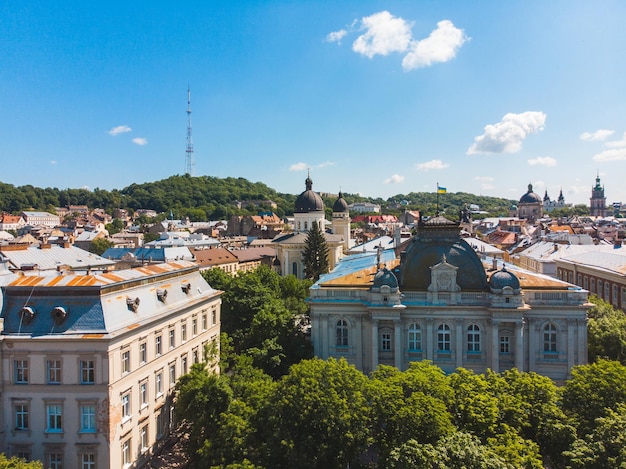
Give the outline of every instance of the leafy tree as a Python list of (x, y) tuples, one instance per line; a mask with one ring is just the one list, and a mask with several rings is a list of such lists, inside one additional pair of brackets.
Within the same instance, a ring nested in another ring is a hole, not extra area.
[(114, 246), (114, 242), (105, 238), (98, 238), (91, 241), (88, 251), (101, 256), (107, 249)]
[(304, 277), (315, 281), (319, 279), (320, 275), (328, 272), (329, 268), (328, 254), (329, 250), (323, 234), (317, 224), (313, 223), (311, 228), (308, 233), (306, 240), (306, 246), (303, 254), (304, 268)]
[(124, 223), (121, 219), (117, 218), (114, 218), (111, 223), (107, 224), (105, 227), (109, 233), (109, 235), (117, 234), (118, 233), (124, 230), (125, 226), (124, 227)]
[(0, 453), (0, 469), (43, 469), (43, 464), (39, 461), (30, 461), (28, 462), (22, 459), (15, 457), (7, 458), (4, 454)]
[(593, 431), (596, 419), (605, 417), (610, 410), (616, 410), (620, 404), (626, 404), (626, 367), (618, 362), (601, 359), (593, 364), (576, 366), (572, 370), (572, 378), (566, 382), (563, 388), (562, 402), (564, 412), (571, 417), (578, 430), (579, 438)]
[(261, 421), (256, 427), (264, 435), (263, 456), (264, 466), (275, 468), (316, 468), (323, 469), (344, 468), (368, 447), (370, 413), (365, 394), (367, 379), (363, 374), (344, 360), (327, 360), (313, 359), (303, 361), (293, 366), (290, 370), (277, 384), (276, 390), (258, 416)]
[(623, 310), (616, 309), (609, 303), (595, 296), (591, 296), (590, 300), (595, 306), (588, 311), (588, 349), (589, 361), (593, 362), (601, 358), (612, 360), (616, 360), (625, 365), (626, 365), (626, 315)]

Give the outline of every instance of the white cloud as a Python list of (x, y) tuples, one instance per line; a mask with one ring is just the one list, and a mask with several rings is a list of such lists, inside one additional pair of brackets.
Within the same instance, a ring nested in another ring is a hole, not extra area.
[(418, 68), (426, 67), (438, 62), (447, 62), (455, 57), (459, 49), (465, 42), (469, 40), (462, 29), (456, 28), (452, 22), (448, 20), (444, 20), (437, 23), (437, 29), (431, 32), (428, 38), (411, 42), (408, 54), (403, 58), (402, 65), (404, 70), (412, 70)]
[(386, 179), (385, 179), (384, 183), (387, 184), (396, 184), (404, 182), (405, 177), (397, 174), (395, 174), (390, 177)]
[(494, 180), (494, 178), (489, 176), (475, 176), (474, 179), (475, 180), (479, 181), (490, 182)]
[(329, 42), (336, 42), (341, 45), (341, 40), (347, 35), (348, 31), (344, 29), (341, 29), (341, 30), (329, 33), (326, 37), (326, 41)]
[(585, 132), (580, 135), (580, 139), (584, 141), (602, 141), (610, 136), (615, 132), (612, 130), (601, 129), (594, 132)]
[(141, 137), (137, 137), (132, 139), (132, 142), (138, 145), (143, 146), (147, 144), (148, 142), (146, 138)]
[(353, 51), (371, 58), (377, 55), (387, 55), (392, 52), (402, 52), (406, 51), (411, 41), (411, 25), (401, 18), (392, 16), (388, 11), (382, 11), (361, 19), (361, 30), (365, 29), (365, 33), (359, 36), (354, 42), (352, 47)]
[(471, 145), (467, 151), (468, 155), (483, 153), (515, 153), (521, 149), (523, 141), (531, 134), (543, 130), (546, 118), (546, 114), (539, 111), (530, 111), (518, 114), (509, 113), (504, 116), (501, 122), (495, 124), (491, 124), (484, 127), (484, 134), (474, 138), (475, 142)]
[(129, 126), (125, 125), (121, 125), (112, 128), (107, 132), (112, 136), (116, 136), (123, 133), (131, 132), (132, 130)]
[(443, 169), (449, 167), (449, 164), (444, 164), (441, 160), (437, 159), (433, 159), (433, 160), (423, 163), (419, 163), (415, 165), (416, 169), (420, 171), (438, 170)]
[(51, 160), (50, 163), (52, 165), (56, 165), (57, 163), (57, 161), (55, 160)]
[(604, 146), (611, 148), (617, 148), (626, 147), (626, 133), (624, 133), (621, 140), (617, 140), (613, 141), (605, 142)]
[(292, 171), (303, 171), (310, 167), (306, 163), (300, 162), (299, 163), (293, 164), (290, 166), (289, 170)]
[(626, 148), (618, 148), (614, 149), (606, 150), (593, 156), (593, 160), (600, 162), (613, 161), (626, 160)]
[(540, 166), (553, 167), (557, 165), (557, 160), (551, 157), (536, 157), (538, 158), (530, 159), (528, 160), (528, 164), (532, 166), (538, 165)]

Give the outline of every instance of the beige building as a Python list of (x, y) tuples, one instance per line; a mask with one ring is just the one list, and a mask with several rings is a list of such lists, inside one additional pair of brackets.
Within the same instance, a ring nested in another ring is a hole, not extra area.
[(171, 394), (177, 379), (188, 371), (192, 364), (203, 360), (203, 350), (210, 342), (219, 340), (221, 293), (208, 285), (192, 262), (181, 261), (95, 275), (17, 276), (4, 280), (2, 312), (3, 329), (0, 338), (2, 390), (1, 401), (1, 449), (8, 454), (43, 461), (46, 468), (113, 469), (138, 467), (151, 453), (169, 427), (171, 420)]
[(436, 217), (418, 225), (417, 235), (398, 248), (348, 256), (342, 259), (334, 270), (320, 278), (310, 290), (311, 334), (315, 355), (321, 358), (343, 357), (367, 374), (381, 364), (406, 369), (411, 361), (429, 360), (449, 373), (461, 366), (481, 373), (489, 369), (497, 372), (513, 368), (540, 373), (561, 383), (568, 378), (572, 366), (587, 363), (586, 311), (591, 306), (587, 301), (587, 291), (560, 280), (506, 266), (496, 260), (484, 263), (475, 251), (460, 235), (459, 225), (442, 217)]

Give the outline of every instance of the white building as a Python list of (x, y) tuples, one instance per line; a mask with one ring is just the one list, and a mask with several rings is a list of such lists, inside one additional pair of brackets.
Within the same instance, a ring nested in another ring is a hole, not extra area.
[(481, 373), (489, 369), (497, 372), (512, 368), (540, 373), (561, 383), (568, 378), (571, 368), (587, 362), (586, 310), (591, 306), (587, 301), (587, 291), (560, 280), (502, 265), (495, 260), (485, 265), (471, 246), (461, 237), (458, 224), (441, 217), (435, 217), (419, 225), (417, 234), (399, 249), (352, 255), (344, 258), (333, 271), (321, 277), (310, 290), (311, 332), (315, 355), (321, 358), (342, 357), (367, 374), (383, 363), (404, 370), (411, 361), (430, 360), (448, 373), (461, 366)]
[(24, 220), (26, 225), (35, 226), (41, 225), (53, 228), (60, 224), (60, 216), (46, 212), (34, 211), (24, 211), (20, 214)]
[(192, 262), (179, 262), (97, 275), (15, 276), (12, 281), (3, 280), (2, 329), (0, 336), (2, 391), (1, 399), (1, 447), (7, 454), (44, 461), (44, 467), (61, 467), (85, 469), (134, 468), (142, 464), (168, 429), (171, 418), (171, 393), (178, 377), (187, 372), (192, 364), (203, 360), (203, 350), (210, 341), (219, 341), (221, 292), (209, 287)]

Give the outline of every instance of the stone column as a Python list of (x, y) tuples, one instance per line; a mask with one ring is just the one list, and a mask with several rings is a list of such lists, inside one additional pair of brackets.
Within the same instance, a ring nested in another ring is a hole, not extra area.
[(463, 332), (464, 334), (463, 320), (458, 318), (455, 322), (456, 336), (455, 346), (456, 362), (456, 367), (463, 367), (463, 357), (464, 353), (463, 342)]
[(492, 370), (497, 373), (500, 371), (499, 368), (499, 330), (500, 320), (491, 320), (491, 355), (490, 359), (491, 365)]
[(395, 335), (394, 340), (394, 362), (396, 368), (402, 370), (403, 355), (402, 350), (403, 350), (401, 337), (401, 321), (398, 319), (394, 319), (394, 331)]
[(586, 319), (578, 319), (578, 348), (577, 352), (578, 358), (577, 364), (585, 364), (588, 362), (587, 353), (587, 346), (588, 346), (586, 338), (587, 336), (587, 323)]
[(567, 358), (568, 374), (573, 367), (576, 363), (575, 345), (576, 319), (567, 319)]
[(426, 359), (432, 361), (433, 361), (434, 351), (434, 344), (435, 340), (433, 334), (433, 324), (434, 320), (431, 318), (426, 318), (426, 333), (424, 339), (425, 339)]
[(515, 355), (514, 360), (515, 366), (520, 372), (524, 371), (524, 336), (523, 332), (524, 328), (523, 324), (523, 320), (515, 322)]
[(373, 371), (377, 368), (378, 364), (378, 320), (372, 318), (371, 335), (372, 344), (371, 345), (371, 371)]
[(356, 359), (355, 364), (356, 368), (362, 371), (363, 369), (363, 343), (362, 330), (363, 326), (362, 324), (363, 318), (360, 314), (355, 320), (356, 324), (356, 330), (354, 343), (355, 347), (355, 357)]
[(329, 347), (328, 340), (330, 332), (328, 325), (328, 316), (324, 313), (321, 318), (319, 329), (320, 339), (319, 344), (320, 342), (320, 358), (324, 359), (328, 358), (329, 354)]
[(537, 348), (537, 340), (539, 333), (539, 329), (538, 325), (536, 325), (534, 319), (532, 322), (529, 318), (528, 323), (528, 331), (529, 335), (528, 340), (529, 345), (528, 370), (526, 371), (532, 372), (536, 372), (536, 359), (538, 351)]

